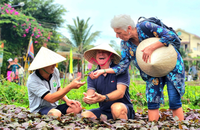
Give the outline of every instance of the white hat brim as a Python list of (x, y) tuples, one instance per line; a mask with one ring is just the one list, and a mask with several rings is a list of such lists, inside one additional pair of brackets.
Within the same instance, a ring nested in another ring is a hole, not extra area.
[(55, 52), (44, 47), (41, 47), (34, 59), (31, 64), (28, 70), (35, 70), (49, 66), (63, 61), (67, 59), (66, 58), (60, 55)]
[(90, 49), (86, 51), (85, 50), (84, 57), (85, 59), (92, 64), (97, 65), (98, 65), (94, 60), (90, 60), (93, 58), (96, 59), (96, 51), (98, 50), (102, 50), (107, 51), (113, 53), (112, 57), (113, 55), (113, 61), (116, 65), (117, 64), (120, 62), (121, 58), (121, 56), (108, 44), (101, 44), (97, 46)]
[(10, 62), (8, 61), (14, 61), (12, 60), (14, 59), (10, 58), (6, 61)]
[(141, 50), (142, 50), (146, 47), (160, 40), (158, 39), (160, 38), (149, 38), (144, 40), (138, 45), (136, 52), (136, 56), (137, 62), (142, 71), (151, 76), (156, 77), (161, 77), (166, 76), (169, 72), (173, 70), (176, 64), (177, 60), (177, 53), (174, 48), (171, 44), (167, 47), (166, 46), (162, 47), (159, 48), (154, 51), (151, 55), (151, 63), (149, 63), (149, 59), (147, 63), (142, 59), (143, 53)]

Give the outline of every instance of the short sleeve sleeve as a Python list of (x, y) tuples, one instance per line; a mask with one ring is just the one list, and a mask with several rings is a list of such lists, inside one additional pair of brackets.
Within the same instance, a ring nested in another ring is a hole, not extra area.
[(37, 96), (41, 98), (43, 95), (49, 91), (42, 83), (36, 81), (30, 80), (27, 82), (27, 86), (29, 91), (30, 92)]
[(122, 84), (128, 87), (129, 87), (130, 82), (130, 78), (128, 69), (124, 71), (126, 72), (117, 76), (117, 84)]
[(95, 84), (94, 85), (94, 80), (92, 80), (88, 75), (87, 80), (87, 89), (92, 89), (96, 91)]

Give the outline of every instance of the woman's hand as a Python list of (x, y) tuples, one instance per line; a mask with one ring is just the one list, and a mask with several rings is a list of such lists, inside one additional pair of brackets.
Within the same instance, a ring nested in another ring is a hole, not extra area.
[(147, 63), (148, 59), (150, 64), (151, 62), (151, 56), (154, 51), (159, 48), (164, 46), (164, 44), (159, 41), (156, 42), (146, 47), (142, 50), (141, 51), (143, 52), (143, 56), (142, 59), (145, 60), (143, 61)]
[(152, 44), (146, 47), (142, 50), (141, 50), (143, 53), (142, 60), (143, 58), (144, 62), (146, 62), (147, 63), (149, 59), (149, 63), (151, 63), (151, 54), (153, 53), (154, 49), (154, 45)]
[(104, 70), (101, 69), (94, 72), (91, 72), (89, 76), (90, 76), (91, 79), (97, 79), (100, 75), (104, 74)]

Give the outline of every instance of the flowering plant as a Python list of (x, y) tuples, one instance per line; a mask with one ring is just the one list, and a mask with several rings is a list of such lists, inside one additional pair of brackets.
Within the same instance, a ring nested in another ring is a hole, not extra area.
[(19, 36), (23, 37), (32, 36), (33, 38), (34, 43), (38, 43), (41, 42), (44, 44), (49, 41), (52, 34), (49, 30), (50, 29), (44, 28), (41, 26), (42, 25), (38, 23), (36, 19), (30, 16), (27, 16), (19, 12), (18, 12), (8, 4), (3, 4), (5, 5), (0, 7), (1, 10), (0, 15), (1, 15), (0, 26), (3, 24), (10, 24), (14, 25), (12, 26), (13, 28)]

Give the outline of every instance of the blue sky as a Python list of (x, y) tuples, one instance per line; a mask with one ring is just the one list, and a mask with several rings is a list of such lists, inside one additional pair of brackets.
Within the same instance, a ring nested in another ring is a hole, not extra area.
[[(176, 29), (180, 28), (190, 33), (200, 36), (200, 0), (55, 0), (55, 3), (62, 4), (66, 9), (68, 11), (64, 17), (63, 17), (66, 21), (63, 26), (69, 24), (73, 25), (73, 18), (79, 17), (81, 19), (87, 20), (90, 16), (89, 25), (93, 25), (91, 32), (101, 31), (101, 35), (94, 44), (108, 43), (112, 40), (115, 40), (119, 44), (121, 40), (116, 38), (113, 30), (110, 26), (110, 22), (112, 18), (116, 15), (122, 14), (126, 14), (130, 15), (133, 19), (136, 24), (137, 20), (140, 16), (149, 17), (156, 17), (160, 19), (167, 25), (173, 27), (176, 31)], [(64, 35), (70, 38), (70, 36), (66, 28), (62, 28), (58, 30)]]

